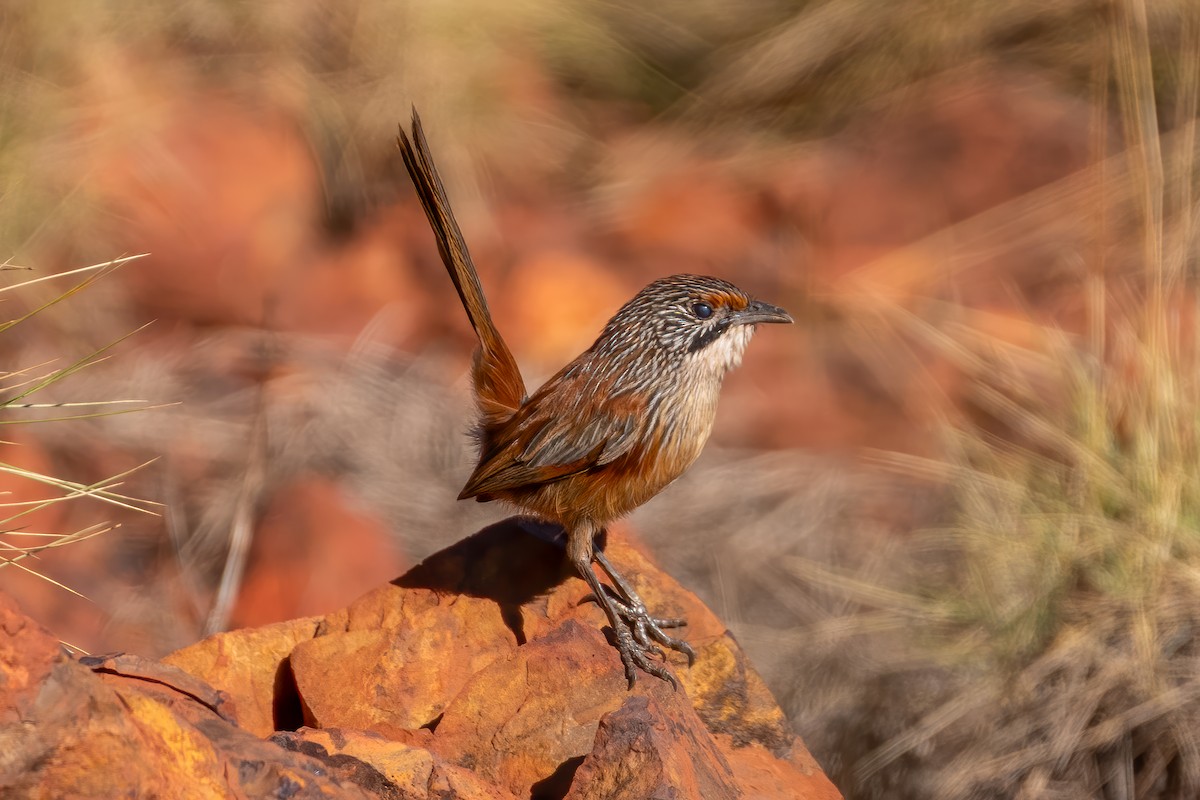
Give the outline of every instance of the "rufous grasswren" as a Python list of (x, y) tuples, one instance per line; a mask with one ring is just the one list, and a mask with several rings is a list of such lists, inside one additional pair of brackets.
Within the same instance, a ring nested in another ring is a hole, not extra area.
[[(478, 411), (479, 462), (458, 498), (499, 499), (564, 527), (568, 556), (606, 615), (631, 688), (638, 668), (675, 684), (658, 644), (686, 654), (690, 666), (696, 655), (689, 645), (662, 630), (685, 625), (684, 620), (653, 618), (632, 588), (593, 541), (605, 526), (649, 500), (682, 474), (696, 460), (711, 432), (723, 378), (739, 363), (758, 323), (792, 323), (786, 310), (751, 298), (723, 279), (693, 275), (677, 275), (656, 280), (640, 291), (612, 317), (593, 345), (529, 396), (514, 358), (494, 324), (475, 269), (414, 109), (411, 140), (402, 128), (397, 142), (437, 241), (438, 249), (480, 342), (471, 370)], [(591, 565), (597, 563), (614, 585), (604, 586)]]

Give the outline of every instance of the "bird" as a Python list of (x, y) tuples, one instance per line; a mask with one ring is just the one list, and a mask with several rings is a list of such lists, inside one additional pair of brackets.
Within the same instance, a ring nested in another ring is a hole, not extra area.
[[(397, 145), (434, 234), (440, 255), (478, 339), (470, 374), (477, 408), (478, 463), (457, 498), (505, 502), (565, 530), (567, 557), (606, 616), (630, 689), (634, 687), (639, 669), (678, 687), (662, 646), (685, 655), (690, 668), (697, 657), (691, 645), (664, 630), (685, 626), (686, 619), (652, 617), (641, 599), (596, 543), (606, 526), (653, 498), (695, 462), (711, 432), (724, 376), (738, 365), (759, 323), (793, 323), (785, 309), (754, 299), (725, 279), (687, 274), (653, 280), (615, 313), (590, 347), (529, 395), (517, 363), (491, 317), (483, 289), (414, 107), (411, 139), (401, 124)], [(592, 565), (597, 565), (612, 583), (604, 586)]]

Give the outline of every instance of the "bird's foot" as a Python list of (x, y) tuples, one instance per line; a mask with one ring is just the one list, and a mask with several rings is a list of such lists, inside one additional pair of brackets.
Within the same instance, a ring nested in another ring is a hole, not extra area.
[[(670, 683), (673, 689), (678, 689), (678, 682), (666, 665), (664, 651), (654, 644), (639, 640), (636, 626), (621, 621), (614, 626), (614, 643), (619, 653), (630, 690), (634, 687), (638, 669)], [(654, 659), (651, 655), (656, 655), (659, 659)]]
[[(594, 600), (606, 611), (613, 628), (615, 643), (621, 657), (630, 688), (635, 684), (637, 668), (666, 681), (674, 688), (678, 687), (677, 681), (666, 667), (666, 656), (662, 646), (681, 653), (687, 657), (689, 667), (695, 662), (696, 653), (687, 642), (669, 635), (662, 629), (681, 627), (687, 624), (683, 618), (660, 618), (651, 616), (638, 595), (600, 551), (593, 556), (615, 585), (615, 588), (603, 587), (604, 596), (590, 595), (585, 600)], [(658, 656), (659, 661), (651, 660), (650, 655)]]
[[(686, 625), (686, 621), (680, 618), (658, 618), (650, 616), (642, 601), (635, 594), (629, 599), (613, 599), (613, 603), (624, 624), (624, 628), (643, 653), (654, 653), (665, 662), (667, 656), (659, 645), (683, 654), (687, 657), (689, 667), (693, 666), (696, 656), (695, 652), (687, 642), (681, 639), (668, 635), (662, 628), (676, 628)], [(645, 670), (661, 677), (657, 671)], [(675, 683), (672, 677), (669, 682)]]

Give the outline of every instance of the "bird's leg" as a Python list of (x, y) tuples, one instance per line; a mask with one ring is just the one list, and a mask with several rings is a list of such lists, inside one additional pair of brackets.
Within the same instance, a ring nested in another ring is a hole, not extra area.
[(615, 603), (618, 612), (632, 629), (635, 638), (643, 647), (652, 648), (650, 639), (687, 656), (689, 668), (694, 664), (696, 654), (687, 642), (666, 634), (662, 629), (680, 627), (686, 625), (686, 620), (681, 618), (658, 618), (650, 616), (643, 602), (626, 580), (615, 568), (602, 551), (596, 550), (593, 557), (613, 583), (620, 596)]
[[(601, 607), (608, 619), (630, 688), (635, 685), (637, 668), (668, 682), (677, 689), (677, 681), (664, 664), (651, 660), (649, 653), (663, 654), (661, 650), (648, 641), (645, 632), (649, 627), (639, 630), (635, 622), (631, 622), (627, 604), (614, 599), (592, 569), (592, 560), (597, 554), (593, 551), (591, 530), (568, 529), (568, 555), (576, 569), (592, 591), (592, 596)], [(611, 574), (609, 567), (605, 567), (605, 571)]]

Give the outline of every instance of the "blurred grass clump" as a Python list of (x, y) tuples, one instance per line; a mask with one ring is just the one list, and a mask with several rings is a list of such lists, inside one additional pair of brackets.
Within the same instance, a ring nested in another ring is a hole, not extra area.
[[(949, 524), (927, 532), (910, 566), (907, 600), (894, 606), (906, 638), (892, 664), (899, 673), (917, 663), (936, 664), (936, 689), (907, 693), (899, 680), (876, 701), (904, 718), (859, 733), (874, 741), (846, 777), (850, 795), (932, 797), (1193, 797), (1200, 794), (1200, 404), (1200, 275), (1197, 108), (1200, 91), (1200, 8), (1188, 10), (1168, 51), (1152, 46), (1146, 5), (1120, 4), (1111, 18), (1109, 61), (1100, 66), (1096, 162), (1085, 177), (1094, 198), (1094, 248), (1085, 257), (1082, 331), (1074, 335), (1044, 324), (1022, 348), (971, 329), (972, 310), (938, 303), (936, 320), (912, 309), (888, 308), (887, 335), (910, 337), (952, 361), (973, 380), (972, 410), (947, 415), (945, 457), (929, 460), (887, 454), (883, 461), (945, 481), (954, 508)], [(1168, 58), (1176, 78), (1166, 99), (1153, 62)], [(1108, 139), (1114, 131), (1120, 147), (1113, 157)]]
[[(1086, 95), (1115, 5), (1095, 0), (991, 2), (984, 0), (916, 0), (882, 4), (857, 0), (756, 0), (733, 7), (717, 0), (637, 2), (630, 0), (526, 0), (500, 5), (473, 0), (430, 3), (366, 0), (338, 4), (309, 0), (287, 3), (149, 2), (133, 13), (112, 0), (5, 3), (0, 16), (0, 182), (5, 200), (0, 222), (0, 243), (13, 253), (40, 243), (70, 241), (79, 221), (98, 210), (89, 205), (87, 151), (154, 126), (165, 98), (136, 92), (136, 84), (157, 81), (171, 91), (207, 88), (292, 117), (302, 126), (321, 165), (326, 195), (325, 221), (332, 232), (344, 232), (403, 183), (390, 149), (379, 146), (380, 131), (391, 130), (415, 99), (432, 127), (456, 132), (444, 145), (446, 160), (469, 160), (486, 151), (495, 170), (515, 156), (553, 176), (564, 170), (583, 170), (605, 156), (602, 133), (621, 119), (681, 125), (693, 135), (734, 131), (773, 138), (824, 135), (863, 106), (919, 86), (923, 80), (974, 63), (1006, 65), (1048, 76), (1067, 89)], [(1161, 112), (1170, 114), (1174, 85), (1187, 74), (1174, 57), (1190, 0), (1150, 0), (1145, 18), (1157, 56), (1150, 65)]]

